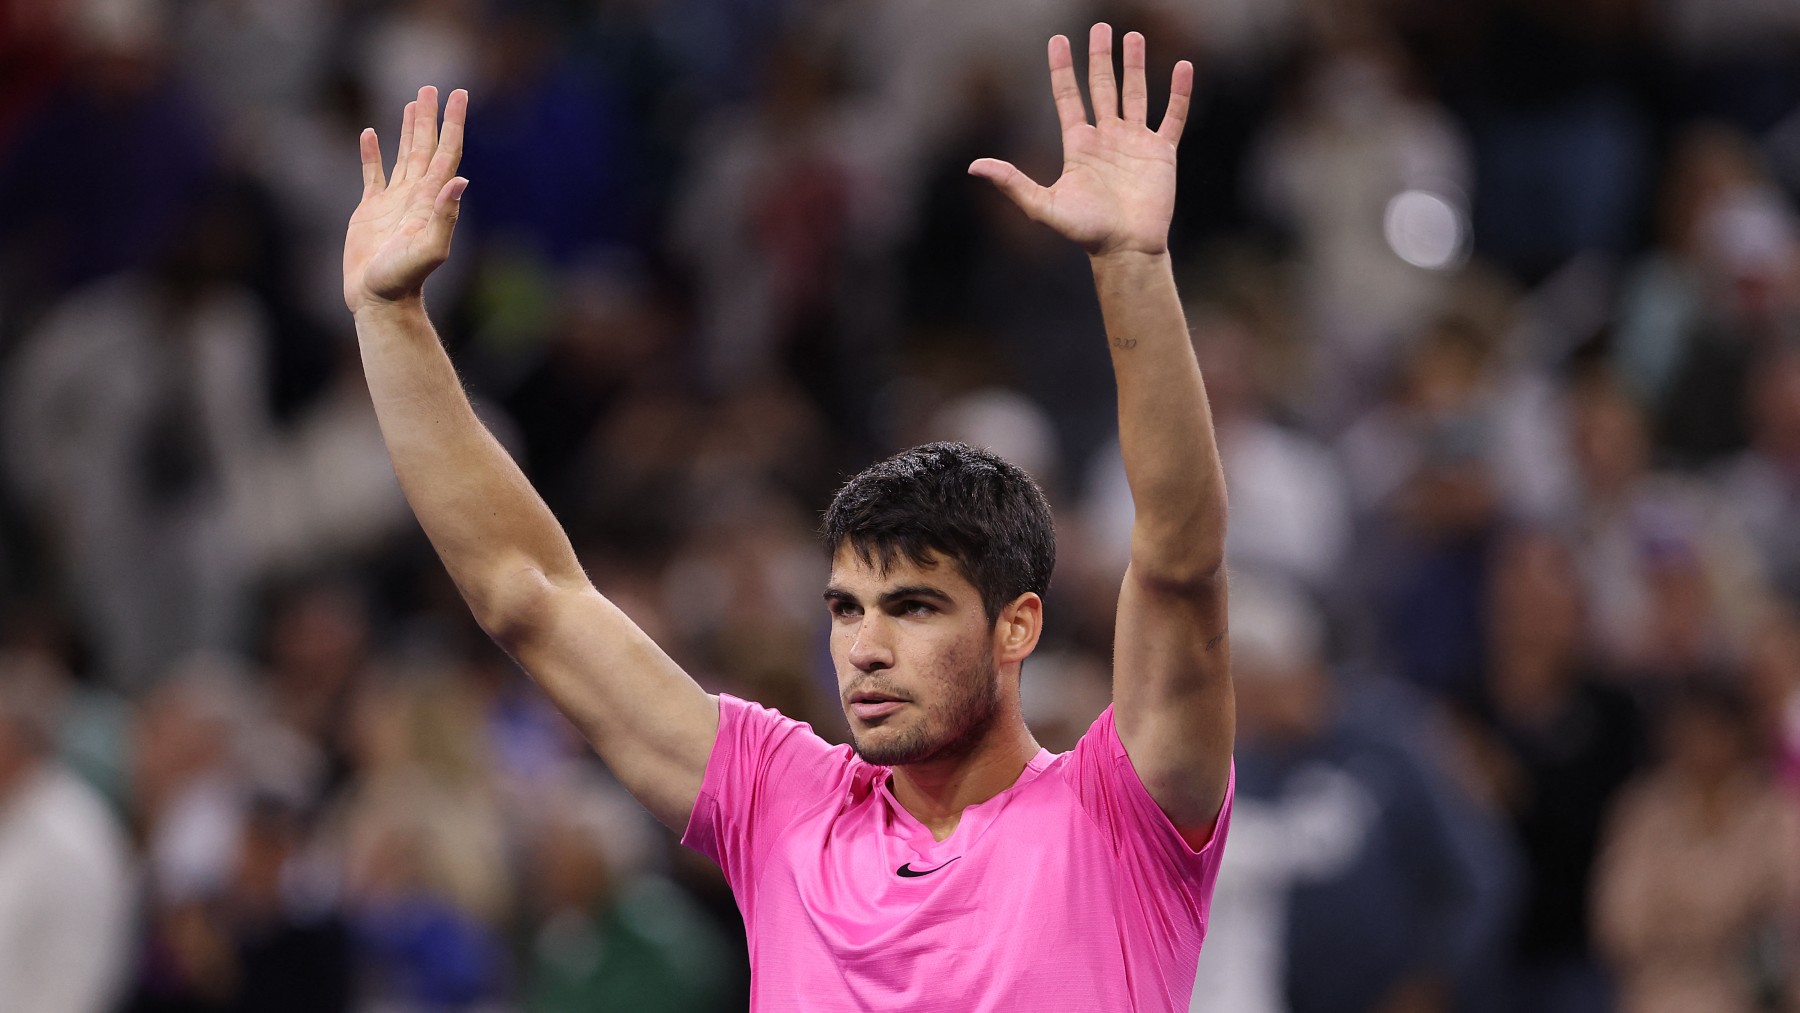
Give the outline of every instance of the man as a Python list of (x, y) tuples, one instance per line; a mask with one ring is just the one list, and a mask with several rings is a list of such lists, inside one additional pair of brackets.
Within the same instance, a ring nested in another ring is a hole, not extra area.
[(1148, 128), (1143, 37), (1125, 36), (1123, 85), (1113, 77), (1111, 28), (1096, 24), (1089, 37), (1090, 124), (1065, 37), (1051, 39), (1048, 59), (1066, 155), (1062, 177), (1044, 189), (1003, 161), (979, 159), (969, 169), (1090, 253), (1118, 383), (1122, 450), (1138, 514), (1117, 616), (1114, 702), (1070, 753), (1051, 756), (1034, 741), (1019, 712), (1019, 669), (1038, 639), (1054, 548), (1048, 507), (1032, 480), (992, 455), (949, 443), (914, 448), (848, 482), (827, 513), (831, 651), (855, 749), (830, 747), (804, 726), (730, 696), (707, 695), (588, 581), (557, 522), (473, 413), (422, 308), (420, 285), (446, 256), (466, 180), (453, 175), (461, 152), (467, 93), (451, 92), (440, 136), (433, 88), (407, 107), (392, 180), (384, 174), (374, 131), (361, 136), (365, 191), (346, 236), (345, 287), (384, 436), (408, 499), (482, 626), (534, 676), (649, 811), (723, 866), (747, 920), (756, 1010), (1164, 1010), (1185, 1008), (1228, 822), (1233, 711), (1225, 633), (1225, 491), (1203, 388), (1176, 292), (1165, 242), (1174, 200), (1175, 150), (1189, 102), (1193, 67), (1178, 63), (1161, 126)]
[(66, 676), (48, 661), (27, 655), (0, 654), (0, 1009), (52, 1013), (99, 1013), (116, 1007), (130, 965), (134, 913), (131, 901), (133, 878), (128, 840), (102, 796), (55, 758), (60, 706)]

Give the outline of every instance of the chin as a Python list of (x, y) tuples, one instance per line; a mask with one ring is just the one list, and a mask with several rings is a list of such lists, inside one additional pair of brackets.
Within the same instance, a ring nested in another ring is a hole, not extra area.
[(929, 741), (919, 728), (902, 728), (878, 727), (860, 733), (855, 731), (852, 718), (852, 746), (857, 755), (867, 763), (882, 766), (898, 766), (927, 759), (936, 752), (939, 744)]

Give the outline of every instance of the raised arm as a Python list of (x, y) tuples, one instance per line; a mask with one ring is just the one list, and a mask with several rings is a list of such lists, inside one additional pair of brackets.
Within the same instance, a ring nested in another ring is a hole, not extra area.
[(1226, 792), (1234, 730), (1234, 709), (1226, 643), (1225, 488), (1204, 388), (1173, 278), (1166, 240), (1174, 205), (1176, 152), (1192, 90), (1193, 68), (1186, 60), (1175, 65), (1168, 108), (1156, 130), (1147, 125), (1144, 39), (1135, 32), (1125, 35), (1122, 89), (1113, 76), (1111, 27), (1099, 23), (1089, 34), (1089, 86), (1095, 118), (1088, 122), (1067, 38), (1056, 36), (1049, 44), (1050, 77), (1065, 148), (1062, 176), (1050, 187), (1039, 186), (1007, 162), (981, 158), (969, 171), (993, 182), (1029, 215), (1081, 245), (1090, 255), (1117, 383), (1120, 437), (1135, 512), (1130, 562), (1121, 592), (1115, 633), (1114, 704), (1118, 731), (1139, 776), (1169, 817), (1195, 842), (1208, 837)]
[(424, 310), (421, 292), (426, 277), (446, 259), (466, 180), (457, 176), (468, 97), (462, 90), (451, 92), (439, 136), (436, 90), (426, 87), (406, 109), (392, 179), (385, 176), (374, 130), (361, 134), (364, 192), (347, 230), (344, 261), (345, 300), (355, 320), (365, 373), (390, 456), (409, 503), (481, 626), (518, 660), (583, 733), (627, 788), (660, 820), (677, 831), (685, 827), (695, 803), (717, 729), (719, 705), (588, 581), (561, 527), (508, 454), (478, 420)]

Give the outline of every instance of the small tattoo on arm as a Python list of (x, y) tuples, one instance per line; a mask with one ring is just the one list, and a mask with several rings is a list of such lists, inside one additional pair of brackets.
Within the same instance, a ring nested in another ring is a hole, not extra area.
[(1116, 337), (1110, 340), (1112, 345), (1116, 349), (1127, 350), (1135, 348), (1138, 343), (1137, 339), (1131, 338)]
[(1204, 651), (1209, 653), (1220, 647), (1226, 640), (1226, 633), (1220, 633), (1208, 639), (1204, 645)]

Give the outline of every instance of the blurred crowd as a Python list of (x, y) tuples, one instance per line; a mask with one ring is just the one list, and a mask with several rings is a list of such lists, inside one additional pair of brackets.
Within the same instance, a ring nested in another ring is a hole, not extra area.
[(472, 90), (463, 219), (427, 300), (481, 414), (563, 519), (594, 581), (698, 679), (844, 735), (826, 649), (816, 517), (841, 479), (887, 451), (941, 437), (989, 446), (1033, 472), (1057, 505), (1060, 556), (1043, 647), (1024, 670), (1027, 718), (1046, 747), (1067, 749), (1107, 701), (1112, 617), (1131, 525), (1097, 309), (1083, 256), (964, 174), (972, 157), (1002, 156), (1047, 182), (1059, 163), (1043, 40), (1102, 19), (1149, 36), (1153, 92), (1180, 56), (1198, 65), (1171, 240), (1230, 481), (1239, 797), (1192, 1009), (1225, 1013), (1730, 1013), (1800, 1009), (1800, 5), (1777, 0), (379, 0), (0, 0), (0, 1012), (740, 1010), (745, 1005), (743, 931), (720, 877), (635, 805), (469, 617), (401, 500), (368, 401), (338, 276), (342, 229), (360, 191), (356, 134), (375, 124), (390, 155), (402, 105), (421, 83)]

